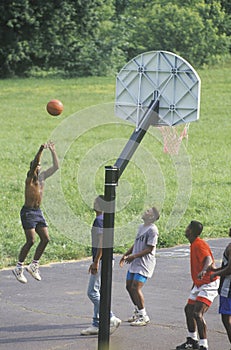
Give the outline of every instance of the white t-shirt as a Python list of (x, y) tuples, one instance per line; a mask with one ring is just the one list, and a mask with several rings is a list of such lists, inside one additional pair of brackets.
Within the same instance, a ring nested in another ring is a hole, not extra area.
[(134, 273), (138, 273), (146, 277), (150, 278), (153, 274), (156, 262), (155, 254), (156, 252), (156, 247), (158, 239), (158, 229), (156, 225), (152, 224), (145, 226), (143, 224), (139, 226), (137, 235), (135, 241), (132, 253), (133, 254), (139, 253), (141, 251), (148, 248), (148, 246), (153, 246), (153, 249), (151, 253), (147, 254), (140, 258), (137, 258), (133, 260), (129, 267), (129, 272)]

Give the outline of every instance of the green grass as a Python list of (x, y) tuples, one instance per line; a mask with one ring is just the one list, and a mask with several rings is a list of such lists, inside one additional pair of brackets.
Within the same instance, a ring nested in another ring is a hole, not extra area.
[[(42, 143), (53, 137), (62, 160), (60, 172), (47, 181), (43, 209), (48, 222), (51, 241), (42, 258), (41, 263), (79, 258), (90, 254), (90, 227), (94, 216), (91, 207), (95, 194), (104, 192), (104, 165), (113, 165), (135, 127), (113, 116), (112, 103), (114, 99), (115, 77), (79, 79), (13, 79), (0, 81), (1, 123), (0, 133), (1, 159), (1, 175), (0, 179), (1, 191), (0, 268), (14, 264), (17, 260), (19, 250), (24, 242), (24, 236), (19, 217), (19, 212), (24, 200), (24, 182), (29, 163)], [(202, 83), (201, 110), (199, 123), (191, 123), (187, 148), (183, 146), (178, 157), (174, 159), (163, 153), (158, 130), (151, 128), (121, 178), (117, 190), (117, 208), (115, 224), (115, 251), (120, 252), (132, 243), (143, 210), (148, 206), (155, 204), (161, 208), (161, 218), (158, 223), (160, 233), (159, 247), (185, 243), (184, 230), (189, 221), (193, 219), (200, 220), (204, 225), (204, 237), (221, 237), (226, 235), (230, 224), (230, 211), (231, 203), (230, 192), (231, 178), (230, 101), (231, 79), (230, 73), (231, 63), (224, 67), (207, 69), (199, 72)], [(59, 98), (63, 103), (65, 108), (63, 114), (58, 118), (50, 117), (45, 110), (46, 102), (53, 98)], [(180, 196), (177, 207), (172, 211), (178, 194)], [(62, 198), (55, 191), (59, 185), (61, 189)], [(71, 211), (72, 221), (65, 212), (66, 208)], [(102, 119), (92, 126), (99, 114)], [(35, 251), (32, 247), (28, 260)], [(50, 162), (46, 157), (49, 153), (44, 156), (44, 162)]]

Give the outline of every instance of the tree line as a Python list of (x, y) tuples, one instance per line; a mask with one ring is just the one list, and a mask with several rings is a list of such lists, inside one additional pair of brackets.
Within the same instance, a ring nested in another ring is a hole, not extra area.
[(0, 78), (37, 75), (44, 73), (61, 74), (69, 77), (73, 77), (114, 74), (128, 61), (142, 52), (161, 50), (173, 52), (183, 57), (196, 67), (217, 63), (230, 56), (231, 4), (229, 0), (96, 0), (0, 0)]

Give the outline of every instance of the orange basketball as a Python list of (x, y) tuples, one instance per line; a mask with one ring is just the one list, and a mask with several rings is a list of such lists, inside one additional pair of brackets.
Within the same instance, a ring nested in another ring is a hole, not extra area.
[(47, 104), (46, 108), (48, 113), (53, 116), (57, 116), (61, 114), (64, 108), (62, 102), (56, 99), (52, 99), (54, 100), (49, 101)]

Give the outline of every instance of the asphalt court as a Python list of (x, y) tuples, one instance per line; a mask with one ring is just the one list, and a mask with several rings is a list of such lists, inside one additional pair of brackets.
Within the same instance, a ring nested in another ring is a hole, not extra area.
[[(10, 269), (0, 270), (0, 350), (98, 350), (98, 336), (85, 337), (80, 335), (80, 331), (91, 324), (92, 310), (92, 305), (86, 294), (88, 279), (88, 270), (90, 259), (78, 261), (58, 263), (41, 266), (42, 281), (38, 282), (28, 275), (28, 283), (24, 285), (17, 282)], [(131, 314), (133, 308), (125, 288), (126, 266), (121, 269), (119, 265), (120, 256), (115, 256), (115, 265), (113, 274), (112, 297), (112, 309), (117, 316), (122, 319), (122, 324), (110, 338), (110, 350), (134, 349), (153, 350), (172, 350), (184, 341), (187, 334), (184, 312), (184, 307), (192, 284), (190, 275), (189, 256), (189, 245), (157, 250), (157, 263), (154, 275), (146, 284), (143, 289), (146, 303), (146, 308), (151, 319), (150, 324), (145, 327), (131, 327), (126, 320)], [(229, 350), (230, 346), (218, 312), (219, 299), (217, 297), (205, 317), (208, 329), (209, 350)], [(216, 239), (207, 241), (209, 242), (218, 266), (220, 263), (223, 251), (230, 239)]]

